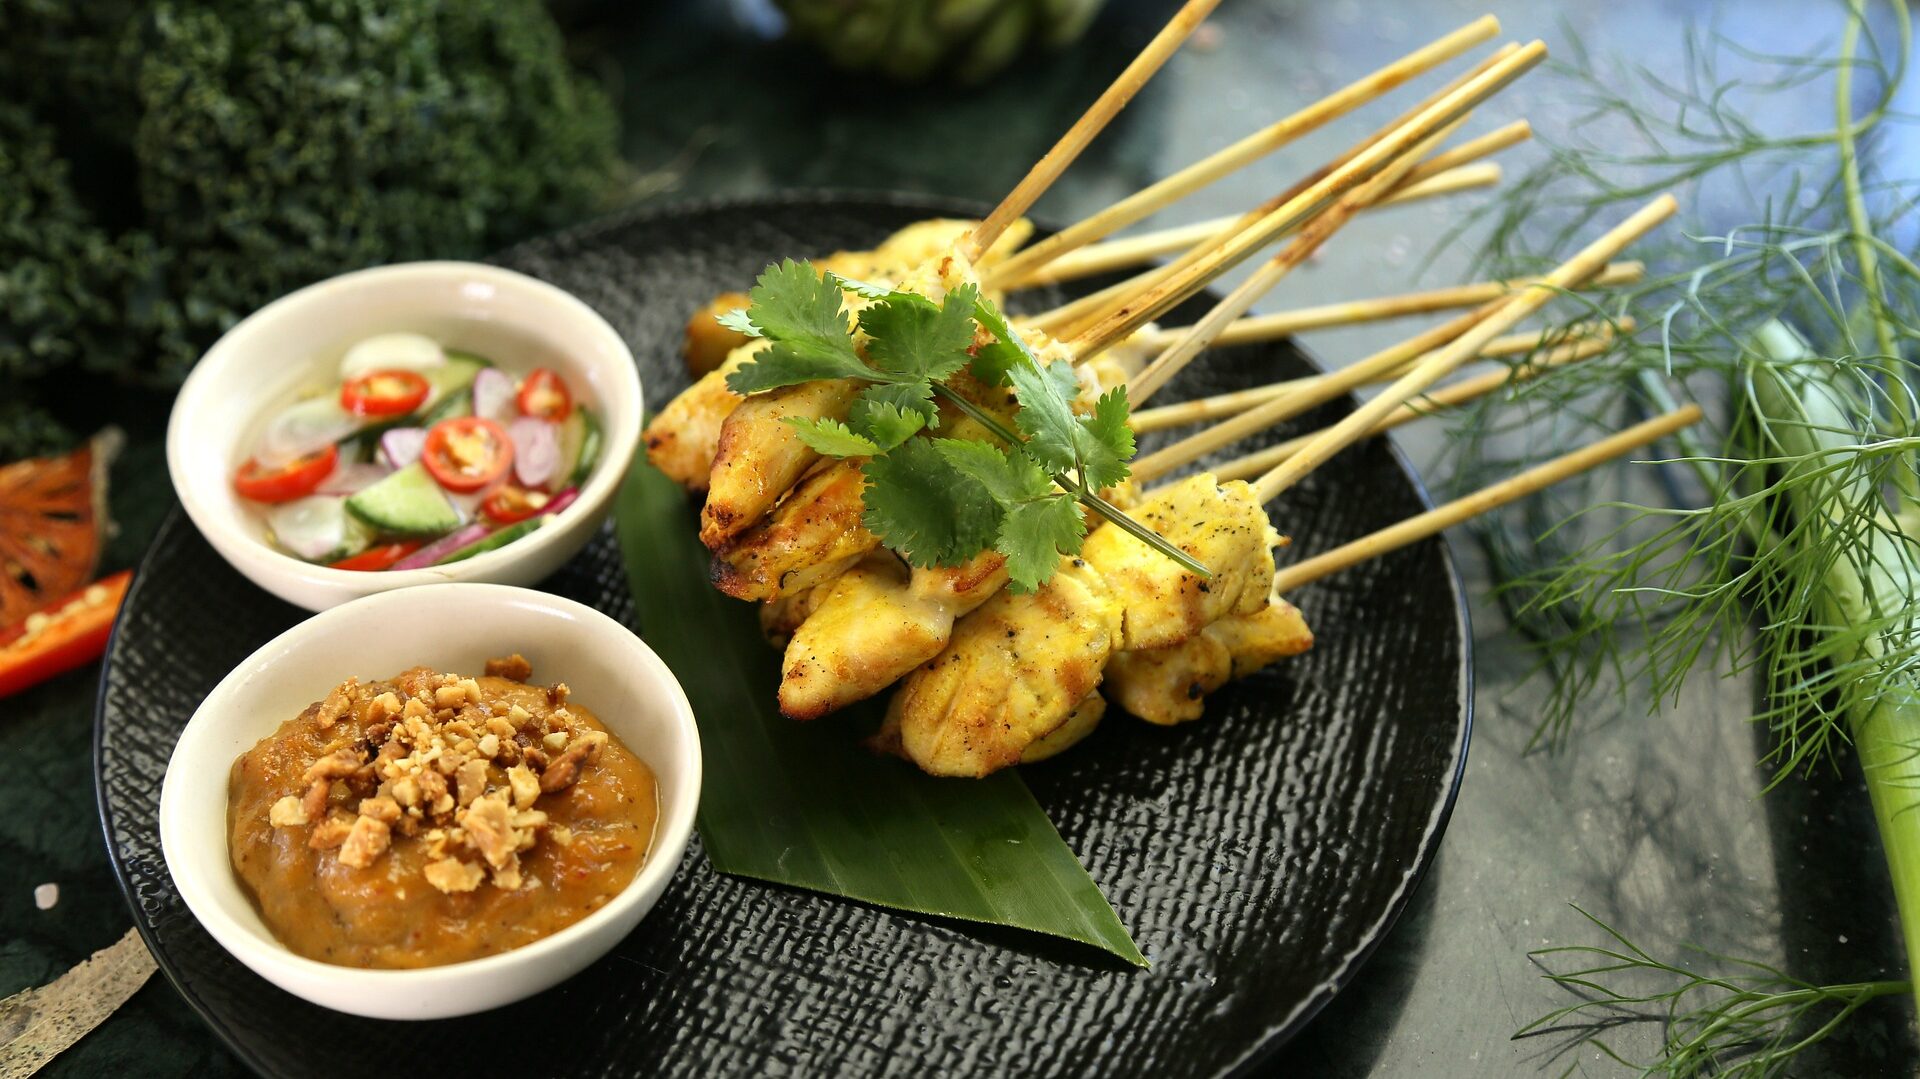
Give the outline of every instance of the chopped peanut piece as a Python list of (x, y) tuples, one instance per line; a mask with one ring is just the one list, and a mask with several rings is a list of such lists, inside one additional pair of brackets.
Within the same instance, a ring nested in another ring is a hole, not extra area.
[(402, 814), (401, 807), (393, 797), (376, 796), (361, 800), (357, 810), (361, 815), (370, 817), (390, 825), (398, 822)]
[(335, 725), (352, 707), (352, 695), (357, 685), (357, 679), (349, 678), (333, 689), (321, 703), (315, 717), (317, 725), (322, 729), (328, 729)]
[(469, 805), (485, 793), (488, 777), (488, 765), (486, 761), (475, 759), (462, 764), (455, 774), (458, 791), (457, 800), (460, 805)]
[(566, 731), (555, 731), (544, 736), (543, 743), (548, 750), (554, 752), (559, 752), (567, 745), (568, 735)]
[(338, 857), (341, 863), (356, 868), (368, 868), (383, 853), (387, 850), (390, 842), (390, 831), (387, 823), (367, 815), (361, 815), (354, 822), (341, 847)]
[(507, 773), (514, 806), (518, 809), (525, 809), (532, 806), (541, 792), (539, 777), (526, 764), (518, 764), (509, 769)]
[(498, 869), (506, 865), (514, 850), (514, 842), (509, 808), (505, 798), (490, 796), (478, 800), (460, 815), (460, 823), (466, 830), (470, 844), (493, 868)]
[(275, 828), (304, 826), (309, 822), (309, 818), (298, 796), (288, 795), (279, 799), (271, 808), (269, 815), (269, 824)]
[(468, 892), (475, 890), (485, 878), (485, 873), (479, 866), (452, 858), (441, 858), (426, 865), (422, 871), (429, 884), (444, 893)]
[(370, 701), (367, 716), (369, 724), (377, 724), (400, 714), (403, 706), (398, 696), (393, 691), (385, 691)]
[(478, 739), (477, 750), (480, 755), (490, 760), (499, 754), (501, 739), (497, 734), (490, 732)]
[(353, 827), (353, 821), (340, 816), (330, 816), (314, 827), (308, 841), (309, 848), (325, 850), (338, 847), (345, 842)]

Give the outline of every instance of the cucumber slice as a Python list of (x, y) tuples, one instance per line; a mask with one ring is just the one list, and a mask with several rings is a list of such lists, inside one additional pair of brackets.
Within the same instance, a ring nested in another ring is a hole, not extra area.
[(601, 452), (602, 432), (597, 420), (587, 408), (577, 406), (560, 425), (559, 436), (561, 465), (554, 475), (553, 485), (556, 489), (581, 486), (591, 472)]
[(498, 548), (530, 534), (540, 528), (547, 518), (543, 515), (503, 527), (468, 545), (448, 554), (433, 564), (440, 565), (461, 561)]
[(490, 362), (473, 354), (448, 351), (446, 363), (431, 370), (420, 372), (430, 385), (429, 393), (422, 406), (423, 410), (430, 413), (454, 396), (465, 398), (469, 396), (474, 378), (480, 370), (493, 366)]
[(421, 464), (417, 462), (348, 497), (345, 504), (348, 512), (381, 533), (402, 536), (431, 536), (445, 533), (459, 526), (460, 519), (445, 493)]

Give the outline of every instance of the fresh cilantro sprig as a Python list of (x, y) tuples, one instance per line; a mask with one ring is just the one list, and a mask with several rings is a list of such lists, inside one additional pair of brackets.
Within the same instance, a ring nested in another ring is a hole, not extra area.
[[(916, 567), (951, 566), (991, 548), (1004, 554), (1012, 588), (1031, 591), (1051, 576), (1063, 555), (1077, 555), (1087, 530), (1082, 505), (1103, 516), (1204, 577), (1208, 571), (1190, 556), (1099, 498), (1095, 492), (1124, 480), (1135, 449), (1124, 386), (1102, 395), (1089, 416), (1073, 411), (1079, 381), (1066, 361), (1042, 364), (994, 305), (971, 284), (952, 289), (943, 301), (816, 271), (806, 264), (790, 260), (768, 267), (750, 293), (750, 308), (721, 318), (729, 328), (768, 339), (771, 347), (727, 376), (729, 388), (744, 395), (825, 378), (866, 383), (844, 420), (786, 417), (806, 445), (827, 457), (865, 457), (865, 526)], [(984, 384), (1011, 386), (1020, 405), (1012, 428), (943, 383), (966, 366)], [(937, 397), (979, 422), (1001, 442), (915, 436), (941, 425)], [(856, 318), (863, 351), (843, 309), (843, 290), (873, 301)], [(988, 340), (976, 342), (977, 327), (986, 329)]]

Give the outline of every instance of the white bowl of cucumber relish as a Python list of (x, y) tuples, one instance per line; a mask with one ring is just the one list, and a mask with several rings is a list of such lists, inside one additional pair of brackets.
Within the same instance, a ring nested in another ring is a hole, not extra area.
[(530, 585), (551, 573), (586, 544), (599, 528), (638, 446), (643, 401), (636, 365), (620, 336), (584, 302), (549, 284), (499, 267), (463, 262), (418, 262), (381, 267), (333, 277), (278, 299), (235, 325), (200, 359), (174, 402), (167, 434), (168, 473), (194, 526), (229, 563), (266, 591), (313, 611), (376, 592), (448, 580)]

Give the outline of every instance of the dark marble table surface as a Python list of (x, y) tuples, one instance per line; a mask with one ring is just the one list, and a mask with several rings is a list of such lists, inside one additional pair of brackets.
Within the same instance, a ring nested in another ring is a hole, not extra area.
[[(1491, 603), (1475, 599), (1478, 718), (1464, 787), (1438, 859), (1404, 918), (1352, 987), (1279, 1059), (1278, 1072), (1335, 1076), (1614, 1073), (1597, 1055), (1554, 1039), (1509, 1040), (1519, 1026), (1567, 1001), (1526, 958), (1532, 948), (1598, 940), (1571, 905), (1577, 903), (1661, 953), (1686, 942), (1772, 962), (1812, 982), (1897, 977), (1901, 965), (1885, 871), (1857, 775), (1848, 769), (1761, 795), (1763, 734), (1742, 722), (1754, 702), (1750, 684), (1698, 677), (1650, 717), (1645, 689), (1630, 687), (1593, 704), (1593, 722), (1562, 752), (1526, 751), (1544, 688), (1527, 678), (1532, 660)], [(1009, 75), (987, 88), (901, 90), (821, 75), (803, 55), (757, 38), (752, 4), (704, 1), (637, 6), (635, 14), (588, 24), (581, 58), (612, 81), (626, 118), (628, 155), (644, 173), (632, 197), (665, 200), (823, 187), (906, 190), (991, 200), (1007, 189), (1144, 37), (1166, 3), (1117, 0), (1079, 50)], [(1707, 19), (1756, 47), (1795, 50), (1837, 35), (1836, 6), (1793, 0), (1582, 0), (1226, 0), (1206, 46), (1181, 53), (1038, 207), (1045, 219), (1071, 220), (1483, 11), (1497, 12), (1512, 36), (1540, 36), (1560, 48), (1575, 34), (1597, 53), (1622, 52), (1657, 69), (1678, 64), (1682, 26)], [(107, 869), (92, 798), (90, 733), (96, 671), (80, 670), (0, 708), (0, 994), (45, 981), (124, 932), (128, 915)], [(1366, 217), (1262, 307), (1267, 310), (1461, 279), (1465, 245), (1422, 261), (1456, 210), (1437, 203)], [(46, 1073), (219, 1076), (241, 1070), (159, 977), (114, 1017)], [(1804, 1068), (1804, 1074), (1910, 1074), (1916, 1060), (1911, 1003), (1882, 1002)], [(114, 477), (121, 528), (110, 561), (130, 564), (168, 504), (157, 428), (138, 430)], [(1173, 223), (1239, 210), (1318, 162), (1330, 143), (1308, 140), (1205, 192), (1165, 217)], [(1573, 114), (1542, 82), (1483, 109), (1476, 131), (1525, 113), (1548, 135)], [(1329, 364), (1346, 362), (1393, 338), (1392, 326), (1312, 334), (1307, 343)], [(1783, 127), (1830, 122), (1830, 103), (1819, 93), (1777, 117)], [(1469, 540), (1454, 537), (1472, 592), (1483, 595), (1487, 574)], [(880, 139), (860, 108), (880, 108), (902, 121)], [(1418, 460), (1432, 459), (1435, 441), (1415, 429), (1402, 438)], [(32, 893), (44, 881), (60, 885), (60, 903), (38, 911)], [(1644, 1051), (1656, 1031), (1623, 1030), (1616, 1044)], [(1404, 105), (1397, 100), (1340, 129), (1381, 120)]]

